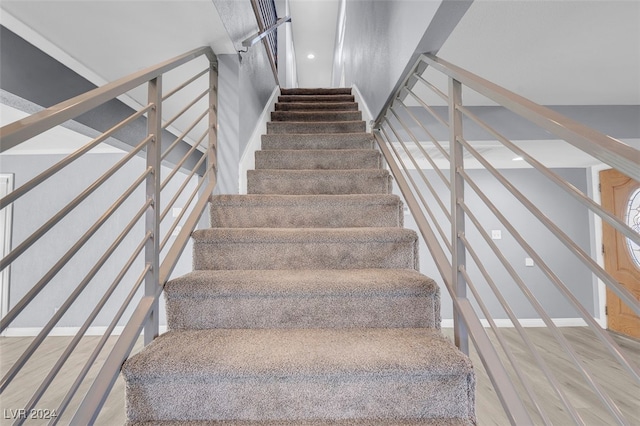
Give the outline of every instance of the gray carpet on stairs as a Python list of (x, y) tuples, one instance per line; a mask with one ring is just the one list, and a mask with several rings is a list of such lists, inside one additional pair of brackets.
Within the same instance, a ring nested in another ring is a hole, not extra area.
[[(154, 341), (149, 349), (125, 364), (123, 371), (131, 397), (127, 408), (129, 420), (170, 419), (178, 412), (187, 414), (186, 420), (209, 419), (213, 420), (234, 419), (244, 420), (384, 418), (393, 419), (435, 417), (467, 418), (473, 415), (473, 371), (469, 361), (435, 330), (399, 328), (362, 329), (224, 329), (170, 331)], [(181, 357), (174, 356), (178, 347)]]
[(383, 169), (315, 170), (311, 169), (307, 170), (257, 169), (247, 171), (247, 190), (249, 194), (287, 194), (291, 195), (326, 194), (389, 194), (392, 190), (392, 180), (389, 172)]
[(193, 234), (194, 270), (247, 269), (357, 269), (380, 268), (415, 269), (419, 268), (418, 257), (418, 242), (416, 232), (400, 228), (360, 228), (215, 228), (196, 230)]
[(268, 134), (262, 135), (262, 142), (261, 146), (262, 150), (283, 149), (304, 149), (308, 150), (315, 149), (375, 149), (375, 142), (373, 136), (367, 133), (332, 133), (328, 134)]
[(267, 270), (217, 271), (207, 270), (197, 271), (172, 281), (165, 288), (169, 329), (248, 328), (378, 328), (383, 327), (404, 328), (439, 328), (440, 322), (439, 288), (434, 281), (412, 270), (349, 269), (345, 270)]
[(290, 134), (295, 133), (306, 134), (329, 133), (358, 133), (365, 132), (366, 126), (364, 121), (317, 121), (312, 122), (300, 121), (271, 121), (267, 123), (267, 134)]
[(325, 95), (282, 95), (278, 97), (278, 102), (283, 103), (294, 103), (303, 102), (307, 103), (328, 102), (354, 102), (356, 98), (352, 95)]
[(125, 426), (471, 426), (475, 424), (469, 419), (451, 418), (417, 419), (400, 419), (396, 420), (382, 419), (361, 419), (339, 420), (300, 420), (284, 421), (280, 420), (272, 421), (231, 421), (227, 420), (213, 421), (160, 421), (128, 422)]
[(330, 110), (314, 111), (275, 111), (271, 113), (271, 120), (276, 121), (312, 122), (361, 121), (362, 119), (362, 113), (359, 111), (334, 111)]
[(307, 195), (297, 195), (252, 194), (248, 195), (217, 195), (212, 197), (210, 205), (211, 226), (221, 228), (254, 228), (258, 227), (281, 228), (324, 228), (377, 227), (402, 227), (404, 218), (402, 203), (398, 196), (390, 194)]
[(341, 110), (345, 111), (354, 111), (358, 110), (358, 106), (356, 102), (292, 102), (284, 103), (280, 102), (275, 105), (275, 111), (282, 111), (337, 111)]
[(451, 426), (475, 424), (475, 378), (471, 362), (440, 334), (440, 290), (433, 280), (419, 273), (417, 233), (403, 228), (404, 211), (399, 197), (391, 194), (392, 179), (383, 164), (372, 135), (367, 133), (350, 89), (283, 89), (262, 142), (262, 151), (256, 153), (256, 169), (247, 172), (248, 195), (215, 195), (210, 198), (211, 227), (193, 232), (194, 271), (171, 281), (164, 287), (169, 331), (124, 363), (122, 373), (125, 380), (128, 425), (189, 426), (224, 425), (249, 426), (370, 426), (413, 425)]
[(380, 152), (371, 149), (349, 150), (263, 150), (255, 152), (255, 169), (289, 169), (293, 170), (334, 169), (378, 169), (382, 167), (382, 158)]

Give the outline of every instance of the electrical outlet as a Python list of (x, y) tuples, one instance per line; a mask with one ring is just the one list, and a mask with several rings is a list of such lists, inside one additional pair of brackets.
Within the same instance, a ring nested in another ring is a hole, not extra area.
[(182, 228), (181, 226), (176, 226), (173, 232), (172, 231), (172, 236), (176, 237), (177, 236), (178, 236)]
[(174, 218), (178, 217), (181, 213), (182, 212), (182, 208), (172, 208), (172, 217)]
[(502, 238), (501, 234), (501, 230), (492, 230), (491, 233), (491, 238), (494, 240), (499, 240)]
[(525, 266), (529, 267), (533, 267), (534, 266), (534, 262), (532, 258), (525, 258)]

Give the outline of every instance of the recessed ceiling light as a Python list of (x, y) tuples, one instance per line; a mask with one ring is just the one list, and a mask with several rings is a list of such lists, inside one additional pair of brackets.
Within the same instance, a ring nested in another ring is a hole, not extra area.
[(307, 55), (307, 58), (310, 59), (314, 59), (315, 57), (316, 56), (312, 53), (311, 53)]
[(524, 160), (523, 157), (519, 156), (515, 157), (511, 160), (514, 161), (522, 161)]

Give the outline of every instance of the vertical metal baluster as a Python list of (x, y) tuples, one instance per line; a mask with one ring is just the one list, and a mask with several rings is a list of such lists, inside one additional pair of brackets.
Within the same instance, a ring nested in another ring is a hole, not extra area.
[(207, 155), (207, 170), (213, 169), (209, 173), (209, 182), (215, 182), (217, 174), (217, 134), (218, 128), (217, 113), (218, 91), (218, 66), (217, 59), (210, 62), (210, 70), (209, 75), (210, 79), (209, 88), (209, 133)]
[[(459, 172), (464, 169), (463, 146), (457, 139), (462, 136), (462, 113), (455, 108), (462, 103), (462, 89), (461, 82), (449, 77), (449, 120), (450, 154), (451, 163), (450, 168), (452, 229), (452, 284), (458, 298), (467, 298), (466, 282), (461, 270), (466, 266), (465, 246), (460, 237), (465, 231), (465, 214), (459, 201), (464, 201), (464, 181)], [(457, 311), (454, 315), (454, 337), (456, 346), (465, 354), (469, 355), (468, 330), (460, 315)]]
[[(145, 264), (152, 265), (145, 279), (145, 296), (154, 297), (157, 293), (159, 285), (159, 247), (160, 235), (159, 228), (161, 173), (161, 142), (162, 76), (154, 78), (148, 82), (148, 103), (155, 105), (148, 115), (147, 123), (148, 135), (155, 135), (147, 147), (147, 167), (152, 167), (152, 172), (147, 179), (146, 186), (146, 197), (153, 201), (146, 214), (145, 219), (146, 232), (151, 232), (152, 238), (148, 240), (145, 249)], [(159, 303), (156, 299), (144, 329), (144, 345), (150, 344), (159, 333)]]

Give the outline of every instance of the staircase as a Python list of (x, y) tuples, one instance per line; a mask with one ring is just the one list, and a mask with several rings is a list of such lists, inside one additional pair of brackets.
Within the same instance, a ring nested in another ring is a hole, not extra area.
[(194, 232), (194, 271), (166, 284), (168, 332), (126, 362), (122, 369), (126, 382), (126, 407), (129, 424), (173, 425), (179, 423), (241, 425), (475, 425), (474, 397), (475, 383), (471, 362), (440, 334), (439, 290), (434, 281), (418, 273), (418, 235), (403, 227), (403, 211), (400, 199), (391, 193), (391, 181), (349, 89), (283, 89), (256, 158), (256, 169), (247, 172), (248, 195), (220, 195), (211, 197), (211, 228)]

